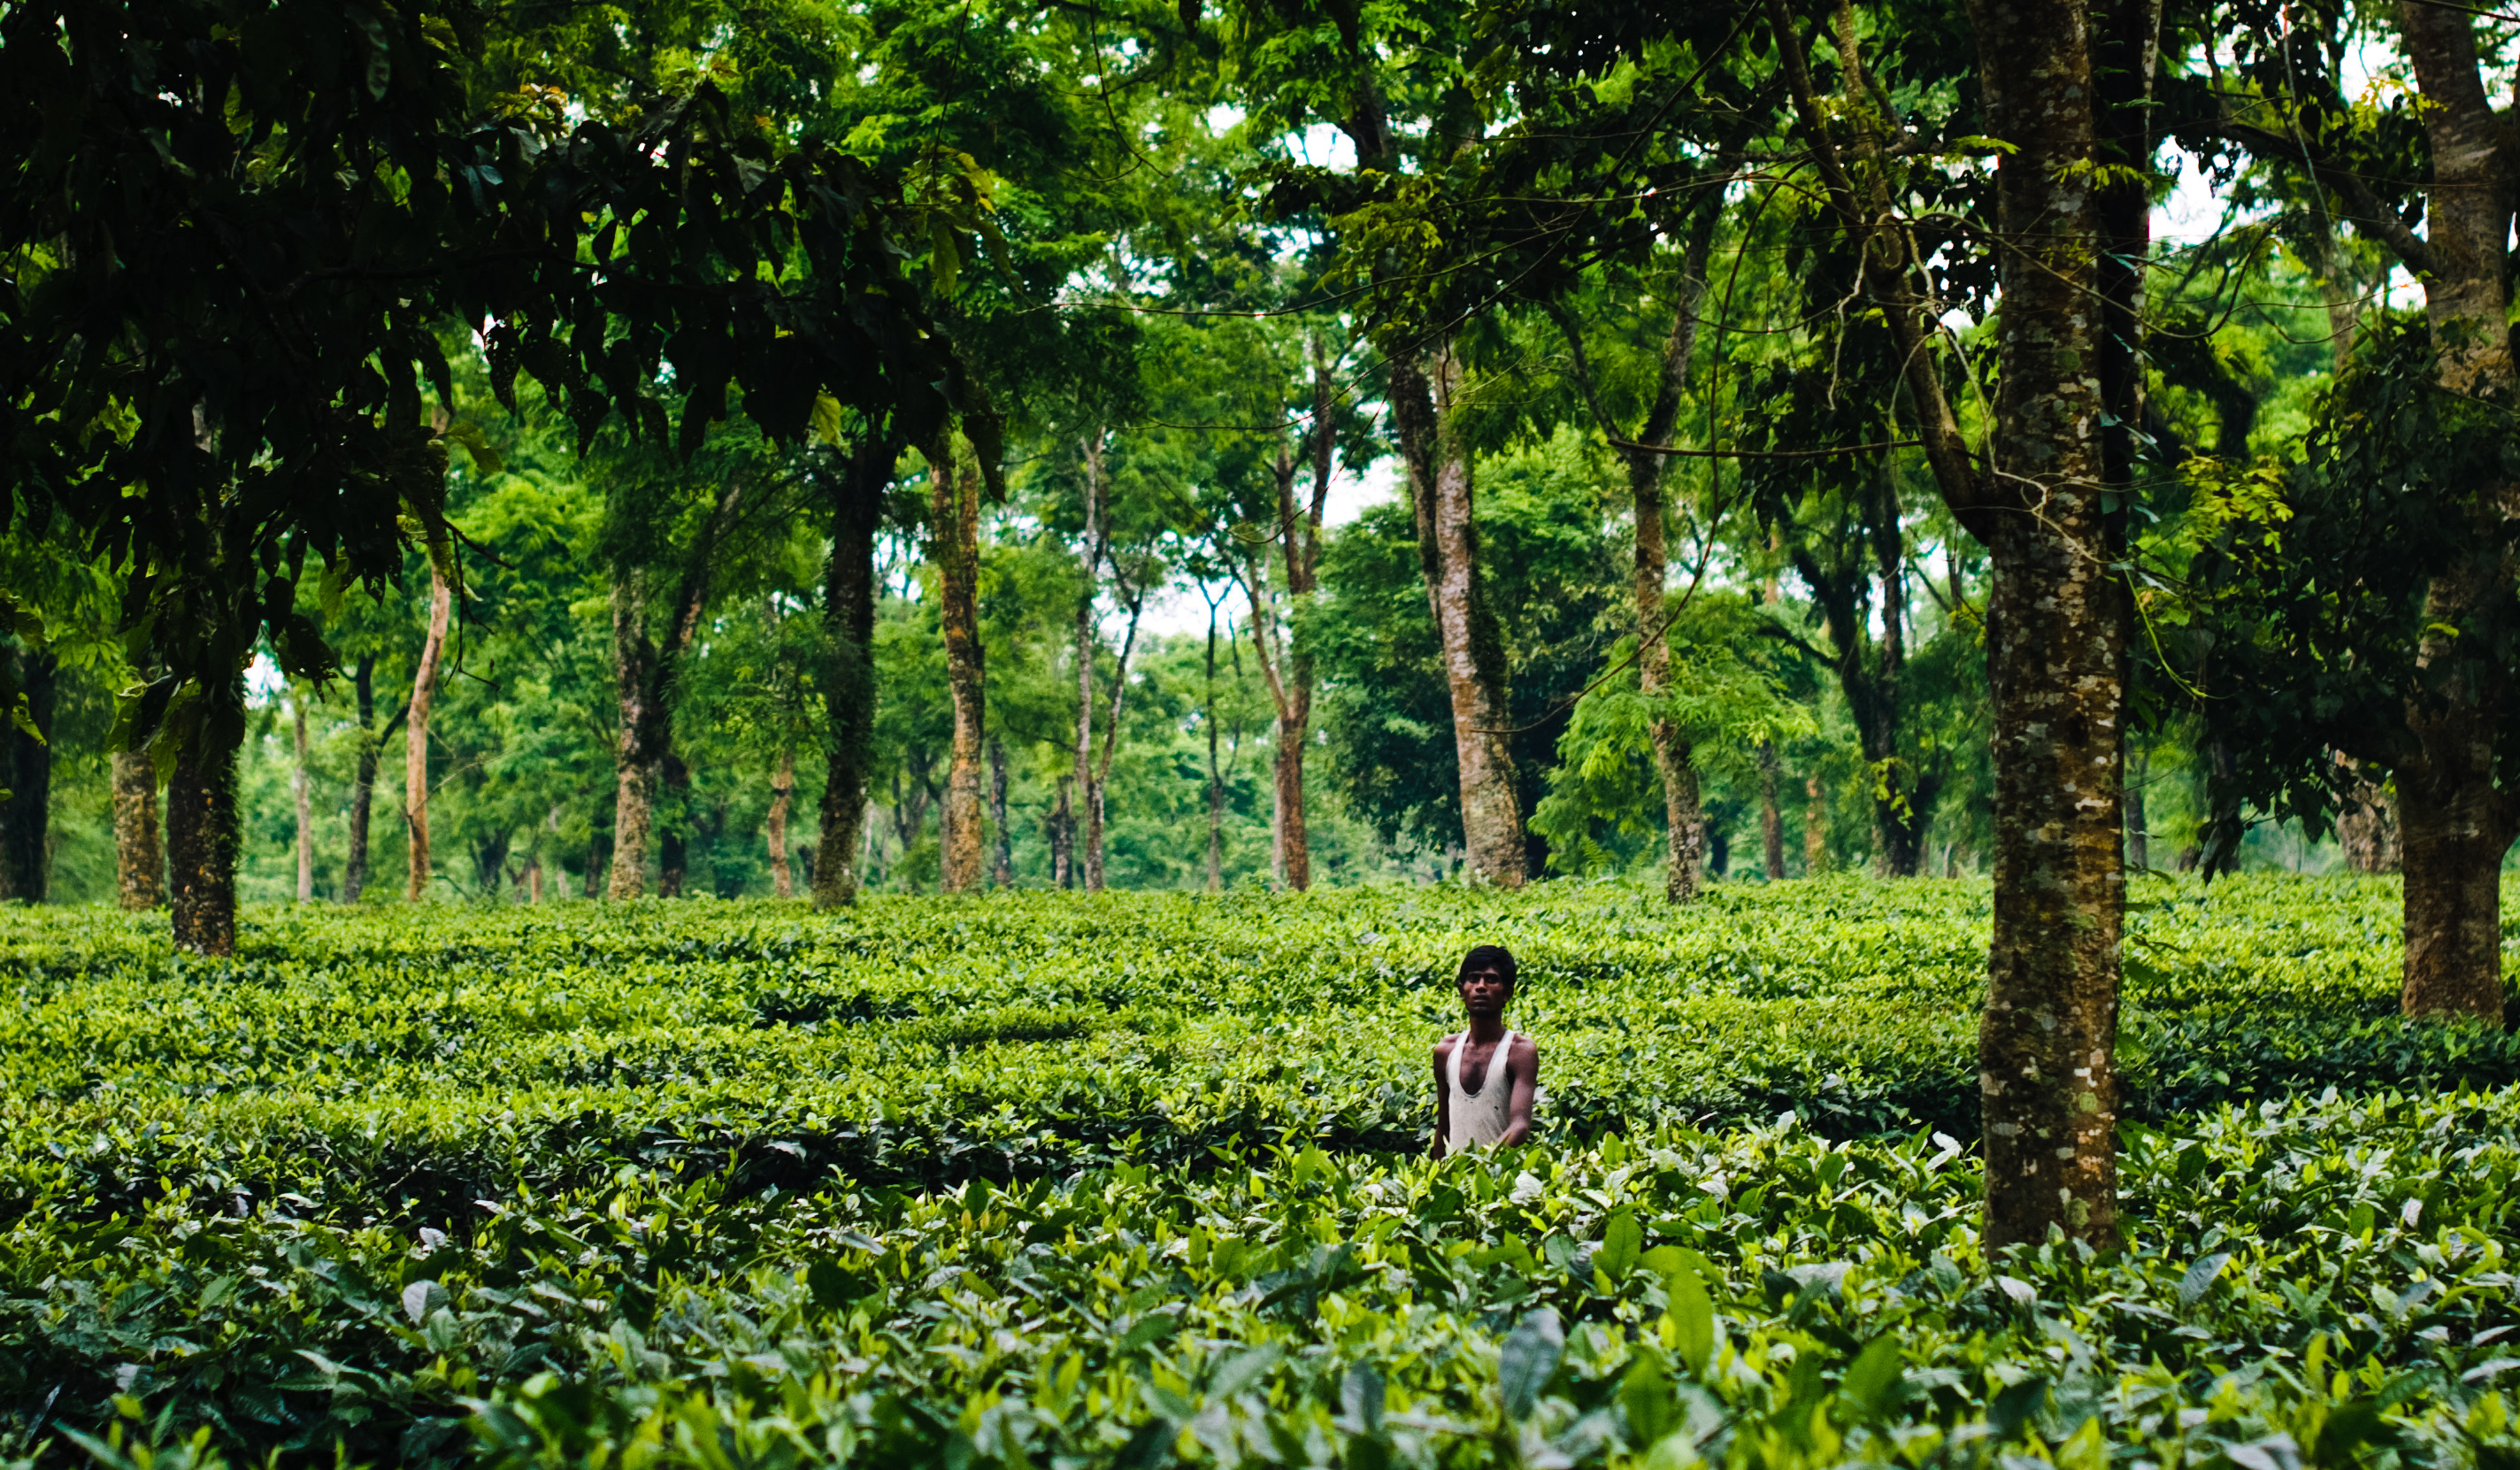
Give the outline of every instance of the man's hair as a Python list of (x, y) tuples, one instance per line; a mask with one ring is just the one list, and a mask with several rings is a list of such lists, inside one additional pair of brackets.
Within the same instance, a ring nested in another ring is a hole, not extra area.
[(1507, 985), (1512, 988), (1516, 979), (1516, 963), (1510, 951), (1502, 945), (1480, 944), (1471, 948), (1463, 958), (1457, 976), (1457, 982), (1476, 972), (1492, 971), (1501, 975)]

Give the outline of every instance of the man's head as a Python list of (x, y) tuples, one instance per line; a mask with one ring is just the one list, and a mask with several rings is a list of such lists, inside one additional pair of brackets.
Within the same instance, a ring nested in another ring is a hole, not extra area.
[(1462, 962), (1457, 980), (1460, 994), (1466, 1014), (1474, 1019), (1501, 1016), (1512, 995), (1516, 973), (1514, 957), (1502, 945), (1483, 944), (1472, 947)]

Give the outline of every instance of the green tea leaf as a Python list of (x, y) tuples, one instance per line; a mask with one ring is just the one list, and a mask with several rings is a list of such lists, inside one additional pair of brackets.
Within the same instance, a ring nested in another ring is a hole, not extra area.
[(1621, 1210), (1611, 1217), (1605, 1229), (1601, 1245), (1595, 1258), (1595, 1264), (1615, 1282), (1625, 1277), (1638, 1263), (1643, 1236), (1643, 1231), (1633, 1211)]
[(1668, 1311), (1675, 1326), (1678, 1350), (1692, 1376), (1704, 1377), (1713, 1359), (1716, 1346), (1716, 1325), (1712, 1299), (1693, 1271), (1682, 1270), (1668, 1278), (1670, 1306)]
[(2178, 1302), (2183, 1307), (2191, 1307), (2206, 1293), (2230, 1260), (2230, 1253), (2218, 1251), (2195, 1262), (2184, 1274), (2177, 1289)]
[(1564, 1350), (1563, 1331), (1555, 1309), (1542, 1308), (1526, 1315), (1502, 1346), (1499, 1362), (1501, 1404), (1508, 1419), (1517, 1423), (1528, 1417), (1548, 1380), (1554, 1374)]

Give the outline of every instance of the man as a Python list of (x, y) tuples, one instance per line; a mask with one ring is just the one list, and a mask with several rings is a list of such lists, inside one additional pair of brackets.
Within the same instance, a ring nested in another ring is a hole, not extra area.
[(1529, 1137), (1539, 1060), (1536, 1042), (1504, 1027), (1503, 1016), (1513, 992), (1516, 969), (1512, 955), (1503, 946), (1482, 944), (1468, 950), (1456, 981), (1468, 1025), (1463, 1033), (1444, 1038), (1434, 1046), (1433, 1061), (1438, 1108), (1432, 1154), (1438, 1158), (1474, 1146), (1518, 1145)]

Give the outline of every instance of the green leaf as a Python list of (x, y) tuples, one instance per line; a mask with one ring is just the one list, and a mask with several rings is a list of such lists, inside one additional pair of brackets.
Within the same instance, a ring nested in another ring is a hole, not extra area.
[(1126, 1355), (1167, 1340), (1180, 1330), (1180, 1318), (1173, 1313), (1157, 1311), (1143, 1317), (1126, 1332), (1114, 1347), (1119, 1355)]
[(1528, 1417), (1547, 1382), (1554, 1373), (1564, 1351), (1563, 1331), (1555, 1309), (1543, 1307), (1526, 1315), (1502, 1346), (1499, 1365), (1501, 1403), (1508, 1420), (1518, 1423)]
[(1622, 1380), (1619, 1398), (1630, 1427), (1632, 1444), (1650, 1445), (1660, 1441), (1678, 1425), (1682, 1416), (1674, 1396), (1672, 1384), (1661, 1362), (1652, 1356), (1642, 1355)]
[(1206, 1392), (1209, 1398), (1219, 1400), (1231, 1398), (1243, 1392), (1262, 1379), (1283, 1356), (1283, 1350), (1279, 1344), (1271, 1343), (1245, 1349), (1225, 1359), (1207, 1386)]
[(1678, 1350), (1692, 1375), (1703, 1377), (1716, 1354), (1716, 1327), (1713, 1303), (1705, 1287), (1693, 1271), (1682, 1270), (1668, 1277), (1669, 1304), (1668, 1312), (1675, 1326)]
[(829, 1260), (817, 1260), (806, 1268), (806, 1284), (817, 1306), (829, 1310), (839, 1310), (871, 1293), (872, 1283), (861, 1273)]
[(2230, 1260), (2230, 1253), (2218, 1251), (2195, 1262), (2184, 1274), (2177, 1289), (2178, 1302), (2183, 1307), (2193, 1306), (2209, 1289)]
[(1642, 1227), (1632, 1211), (1622, 1210), (1612, 1216), (1605, 1229), (1601, 1245), (1595, 1258), (1595, 1264), (1614, 1281), (1623, 1278), (1637, 1265), (1643, 1237)]
[(1340, 1396), (1343, 1412), (1356, 1433), (1371, 1436), (1380, 1436), (1383, 1427), (1386, 1389), (1383, 1377), (1372, 1364), (1360, 1362), (1352, 1366), (1344, 1376), (1341, 1385)]
[(2019, 1437), (2034, 1415), (2047, 1401), (2049, 1382), (2043, 1376), (2034, 1375), (1999, 1391), (1989, 1404), (1987, 1422), (1999, 1441), (2009, 1441)]
[(1868, 1345), (1845, 1373), (1840, 1384), (1841, 1396), (1851, 1401), (1866, 1418), (1878, 1419), (1886, 1416), (1896, 1407), (1903, 1387), (1904, 1357), (1895, 1338), (1885, 1334)]

